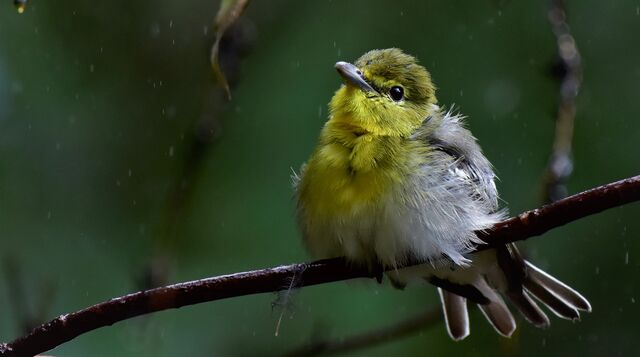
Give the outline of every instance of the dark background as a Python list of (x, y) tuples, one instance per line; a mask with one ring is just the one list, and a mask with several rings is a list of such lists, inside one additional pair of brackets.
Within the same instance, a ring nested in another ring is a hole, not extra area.
[[(0, 9), (0, 340), (12, 340), (28, 325), (149, 286), (308, 260), (295, 225), (290, 175), (308, 157), (327, 114), (326, 104), (341, 82), (332, 65), (338, 60), (352, 61), (369, 49), (397, 46), (417, 56), (433, 75), (441, 105), (457, 105), (500, 175), (499, 189), (512, 214), (541, 204), (542, 176), (552, 144), (559, 83), (550, 73), (557, 51), (543, 1), (431, 1), (425, 2), (391, 1), (254, 1), (226, 42), (224, 63), (233, 80), (233, 100), (227, 103), (215, 83), (207, 60), (213, 39), (212, 23), (219, 4), (214, 1), (32, 1), (22, 16), (5, 0)], [(296, 295), (293, 315), (286, 314), (278, 337), (273, 336), (279, 312), (270, 307), (276, 296), (266, 294), (197, 305), (127, 321), (83, 335), (50, 353), (62, 356), (189, 356), (279, 354), (318, 337), (341, 337), (398, 321), (439, 305), (431, 285), (398, 292), (386, 285), (358, 281), (306, 288)], [(554, 318), (548, 330), (537, 330), (519, 318), (519, 329), (510, 341), (497, 336), (474, 307), (471, 311), (472, 335), (460, 344), (451, 341), (440, 323), (404, 339), (359, 352), (363, 355), (411, 354), (520, 355), (632, 355), (640, 349), (637, 322), (640, 315), (640, 207), (637, 203), (589, 217), (526, 242), (527, 253), (536, 263), (577, 288), (591, 300), (594, 311), (577, 324)], [(571, 1), (568, 5), (570, 25), (584, 59), (584, 85), (578, 98), (575, 134), (575, 170), (567, 186), (572, 193), (639, 173), (640, 1)]]

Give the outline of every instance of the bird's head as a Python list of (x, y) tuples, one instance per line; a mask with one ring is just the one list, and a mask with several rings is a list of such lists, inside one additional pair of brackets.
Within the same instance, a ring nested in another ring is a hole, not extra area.
[(406, 137), (419, 127), (433, 109), (436, 102), (435, 91), (430, 75), (425, 68), (418, 64), (415, 58), (395, 48), (389, 49), (373, 50), (366, 53), (353, 64), (338, 61), (335, 66), (344, 83), (331, 100), (330, 106), (332, 117), (367, 133), (379, 135)]

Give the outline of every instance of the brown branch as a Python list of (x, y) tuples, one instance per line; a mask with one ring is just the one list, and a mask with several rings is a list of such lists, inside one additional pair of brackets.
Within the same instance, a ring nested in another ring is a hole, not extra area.
[(555, 73), (558, 77), (560, 82), (560, 101), (558, 105), (556, 120), (555, 137), (544, 180), (544, 191), (546, 202), (551, 202), (567, 196), (566, 182), (573, 170), (572, 145), (576, 107), (576, 100), (582, 81), (582, 68), (581, 57), (575, 40), (571, 33), (566, 18), (566, 8), (563, 0), (551, 0), (548, 11), (548, 19), (556, 39), (558, 62)]
[(411, 334), (417, 331), (425, 329), (441, 321), (442, 315), (439, 308), (435, 308), (424, 312), (420, 314), (394, 324), (377, 329), (338, 340), (324, 341), (317, 341), (289, 353), (288, 356), (315, 356), (323, 354), (352, 351), (357, 349), (366, 348), (385, 343)]
[[(287, 286), (290, 278), (296, 274), (300, 275), (300, 287), (356, 278), (377, 278), (379, 274), (360, 268), (348, 266), (342, 257), (313, 262), (289, 265), (221, 276), (167, 286), (139, 292), (112, 299), (73, 313), (62, 315), (34, 329), (30, 333), (11, 342), (0, 345), (0, 356), (23, 356), (34, 355), (51, 349), (84, 333), (134, 317), (158, 311), (227, 298), (282, 290)], [(491, 230), (477, 233), (487, 244), (477, 247), (478, 251), (502, 244), (527, 239), (580, 218), (632, 202), (640, 200), (640, 175), (589, 190), (498, 223)]]

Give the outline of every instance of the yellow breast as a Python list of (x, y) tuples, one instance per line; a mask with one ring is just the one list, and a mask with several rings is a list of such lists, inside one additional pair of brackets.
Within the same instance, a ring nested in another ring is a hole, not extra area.
[(336, 218), (347, 220), (360, 212), (369, 210), (380, 205), (385, 195), (402, 183), (411, 171), (411, 156), (420, 156), (420, 148), (404, 138), (377, 135), (337, 120), (331, 120), (323, 129), (319, 145), (307, 164), (299, 189), (299, 199), (307, 217), (315, 221)]

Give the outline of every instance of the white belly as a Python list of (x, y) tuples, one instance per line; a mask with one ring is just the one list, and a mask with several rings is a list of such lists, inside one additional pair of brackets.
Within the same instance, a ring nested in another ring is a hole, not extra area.
[(409, 260), (440, 260), (445, 256), (456, 265), (464, 266), (470, 261), (464, 256), (470, 252), (474, 244), (480, 242), (473, 231), (488, 228), (501, 219), (503, 213), (490, 213), (476, 201), (469, 197), (467, 193), (454, 189), (450, 185), (460, 185), (455, 182), (443, 182), (442, 172), (435, 168), (425, 166), (421, 172), (401, 185), (389, 190), (374, 203), (366, 206), (355, 206), (346, 213), (317, 219), (313, 217), (304, 217), (306, 241), (311, 252), (315, 255), (321, 257), (345, 256), (356, 263), (366, 264), (379, 263), (387, 267), (401, 266)]

